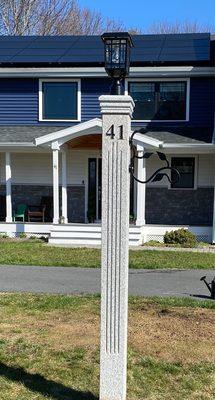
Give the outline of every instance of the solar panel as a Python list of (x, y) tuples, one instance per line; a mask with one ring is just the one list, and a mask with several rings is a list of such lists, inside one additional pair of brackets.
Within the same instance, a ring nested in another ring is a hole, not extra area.
[[(88, 63), (101, 64), (104, 60), (104, 50), (102, 41), (100, 36), (28, 36), (24, 37), (8, 36), (0, 36), (0, 60), (1, 64), (6, 63), (21, 64), (62, 63)], [(198, 34), (144, 35), (133, 35), (134, 46), (131, 50), (131, 62), (140, 64), (152, 62), (156, 63), (163, 62), (201, 62), (210, 60), (210, 34), (204, 33), (203, 34), (197, 33)]]

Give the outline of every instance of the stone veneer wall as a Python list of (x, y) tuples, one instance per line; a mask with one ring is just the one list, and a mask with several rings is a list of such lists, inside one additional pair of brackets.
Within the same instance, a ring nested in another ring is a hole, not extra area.
[(69, 186), (67, 187), (68, 207), (68, 216), (69, 222), (84, 223), (85, 221), (85, 186), (80, 186), (76, 185), (78, 186)]
[[(12, 202), (13, 210), (15, 210), (18, 204), (23, 203), (27, 205), (39, 205), (41, 200), (41, 196), (53, 196), (53, 186), (35, 185), (12, 185)], [(67, 186), (68, 206), (68, 216), (69, 222), (75, 222), (80, 223), (85, 222), (85, 186)], [(5, 185), (1, 185), (0, 188), (0, 195), (5, 195), (6, 192)], [(61, 186), (60, 188), (60, 210), (61, 208)], [(53, 211), (52, 209), (51, 215), (53, 215)]]
[[(213, 217), (213, 188), (199, 188), (196, 190), (170, 190), (166, 188), (151, 188), (147, 187), (146, 192), (146, 224), (183, 225), (212, 225)], [(21, 202), (30, 205), (39, 205), (42, 196), (52, 196), (53, 190), (52, 186), (34, 185), (12, 185), (12, 197), (13, 211)], [(68, 205), (68, 216), (69, 222), (80, 223), (85, 223), (85, 189), (84, 185), (76, 185), (67, 187)], [(0, 185), (0, 195), (5, 195), (5, 185)], [(61, 187), (60, 189), (60, 206), (61, 204)]]
[(195, 190), (173, 190), (165, 188), (148, 188), (146, 190), (146, 224), (153, 224), (176, 225), (201, 225), (210, 226), (213, 222), (213, 204), (214, 192), (213, 188), (199, 188)]

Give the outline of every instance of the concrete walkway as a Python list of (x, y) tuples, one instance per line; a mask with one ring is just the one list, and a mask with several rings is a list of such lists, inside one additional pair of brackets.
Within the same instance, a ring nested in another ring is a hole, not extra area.
[[(66, 267), (48, 267), (26, 266), (0, 266), (0, 292), (21, 292), (44, 293), (76, 294), (89, 293), (100, 293), (100, 269), (94, 269)], [(205, 286), (200, 280), (201, 276), (206, 275), (210, 282), (215, 274), (215, 270), (138, 270), (132, 269), (129, 273), (129, 294), (145, 296), (166, 296), (191, 297), (201, 299), (209, 298), (209, 292)]]

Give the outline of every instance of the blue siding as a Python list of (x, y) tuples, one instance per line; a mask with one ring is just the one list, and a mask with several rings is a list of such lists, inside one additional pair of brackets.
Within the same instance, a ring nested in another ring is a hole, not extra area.
[(214, 121), (215, 103), (214, 105), (215, 97), (215, 79), (211, 78), (191, 78), (190, 93), (190, 125), (207, 126), (213, 126)]
[(0, 79), (0, 125), (27, 124), (33, 124), (37, 123), (38, 119), (38, 79)]
[[(29, 124), (33, 125), (40, 124), (44, 125), (46, 124), (57, 125), (58, 123), (38, 122), (38, 79), (2, 79), (0, 81), (0, 125), (24, 125)], [(177, 123), (177, 125), (213, 126), (215, 95), (215, 81), (211, 78), (191, 78), (190, 115), (190, 119), (189, 123)], [(81, 97), (82, 101), (82, 122), (96, 117), (100, 117), (100, 110), (98, 98), (101, 94), (109, 94), (110, 80), (103, 78), (86, 78), (81, 81), (82, 93)], [(71, 125), (71, 122), (63, 124), (61, 121), (58, 125)], [(175, 125), (173, 122), (171, 125)]]
[(105, 94), (109, 94), (111, 81), (108, 79), (103, 79), (97, 78), (95, 79), (82, 79), (81, 85), (82, 91), (82, 121), (84, 121), (97, 117), (101, 117), (100, 112), (100, 108), (98, 99), (100, 95)]

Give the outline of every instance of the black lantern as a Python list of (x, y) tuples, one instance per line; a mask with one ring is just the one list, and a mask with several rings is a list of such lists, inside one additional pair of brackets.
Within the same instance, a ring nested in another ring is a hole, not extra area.
[(108, 75), (113, 79), (113, 83), (111, 93), (121, 95), (121, 80), (125, 78), (125, 77), (129, 75), (130, 59), (130, 49), (133, 45), (133, 43), (130, 34), (127, 32), (106, 32), (101, 37), (104, 43), (105, 47), (105, 69)]

